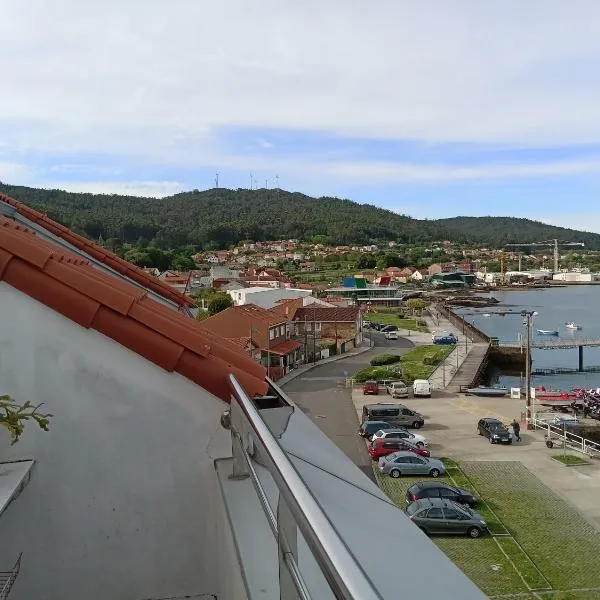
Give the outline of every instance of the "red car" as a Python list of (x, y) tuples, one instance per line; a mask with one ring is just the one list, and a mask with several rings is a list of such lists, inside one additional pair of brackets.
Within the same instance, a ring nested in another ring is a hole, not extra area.
[(362, 391), (364, 395), (371, 394), (378, 395), (379, 391), (379, 387), (377, 382), (372, 380), (371, 380), (364, 382), (362, 386)]
[(380, 438), (372, 441), (368, 447), (368, 452), (373, 460), (377, 460), (381, 457), (388, 455), (400, 450), (410, 451), (421, 456), (429, 457), (430, 453), (427, 449), (419, 447), (404, 439), (390, 438)]

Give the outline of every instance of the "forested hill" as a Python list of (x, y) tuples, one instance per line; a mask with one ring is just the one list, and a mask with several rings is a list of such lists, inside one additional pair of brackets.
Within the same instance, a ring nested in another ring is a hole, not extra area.
[(25, 203), (78, 232), (95, 239), (117, 238), (125, 242), (137, 242), (140, 238), (156, 242), (160, 247), (172, 248), (192, 244), (208, 249), (225, 248), (242, 240), (260, 241), (292, 238), (326, 244), (362, 244), (395, 240), (407, 243), (417, 243), (438, 240), (470, 241), (495, 246), (511, 241), (538, 241), (556, 237), (576, 241), (584, 241), (589, 248), (600, 248), (600, 235), (561, 229), (522, 219), (485, 217), (474, 219), (418, 220), (373, 206), (335, 198), (315, 198), (282, 190), (215, 189), (187, 192), (159, 199), (112, 195), (80, 194), (0, 184), (0, 191)]
[(595, 233), (583, 232), (561, 227), (553, 226), (528, 219), (508, 217), (476, 217), (460, 216), (455, 218), (441, 219), (433, 221), (446, 230), (451, 231), (462, 237), (466, 237), (474, 241), (484, 242), (488, 241), (491, 245), (498, 246), (506, 243), (541, 242), (557, 239), (563, 242), (584, 242), (587, 249), (599, 249), (600, 235)]

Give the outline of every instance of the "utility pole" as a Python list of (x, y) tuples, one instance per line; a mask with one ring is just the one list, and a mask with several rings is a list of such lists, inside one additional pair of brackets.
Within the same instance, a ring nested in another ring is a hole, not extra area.
[(531, 428), (532, 415), (531, 406), (531, 332), (532, 318), (538, 314), (536, 311), (528, 311), (522, 310), (521, 315), (523, 318), (523, 326), (526, 327), (526, 371), (525, 375), (526, 383), (525, 381), (526, 389), (526, 424), (527, 430)]
[(218, 189), (219, 187), (219, 172), (217, 171), (215, 175), (215, 188)]

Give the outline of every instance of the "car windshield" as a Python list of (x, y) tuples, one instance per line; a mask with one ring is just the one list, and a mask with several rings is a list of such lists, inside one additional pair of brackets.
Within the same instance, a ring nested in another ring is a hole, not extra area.
[(503, 430), (505, 429), (504, 425), (500, 422), (489, 422), (488, 425), (490, 429), (497, 430)]
[(408, 505), (406, 512), (409, 516), (411, 516), (418, 512), (420, 510), (420, 506), (416, 502)]

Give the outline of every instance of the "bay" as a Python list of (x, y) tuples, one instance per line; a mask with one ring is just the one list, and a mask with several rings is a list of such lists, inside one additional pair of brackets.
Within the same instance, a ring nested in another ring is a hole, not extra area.
[[(524, 309), (537, 311), (538, 315), (532, 318), (532, 342), (562, 339), (600, 339), (600, 285), (579, 285), (559, 288), (546, 288), (534, 290), (518, 290), (494, 291), (486, 294), (499, 300), (500, 304), (490, 308), (456, 310), (487, 335), (499, 337), (500, 342), (517, 343), (520, 335), (524, 341), (527, 333), (521, 315), (494, 315), (494, 311), (509, 310), (520, 311)], [(533, 376), (533, 385), (543, 385), (547, 388), (570, 389), (574, 387), (595, 388), (600, 386), (600, 373), (583, 373), (540, 376)], [(576, 369), (578, 365), (578, 349), (554, 349), (550, 350), (532, 349), (533, 369), (559, 367)], [(600, 366), (600, 347), (584, 347), (584, 366)], [(507, 385), (519, 385), (521, 378), (496, 372), (491, 379)], [(559, 338), (537, 335), (537, 329), (559, 331)], [(566, 328), (564, 323), (572, 321), (582, 326), (582, 330), (574, 331)]]

